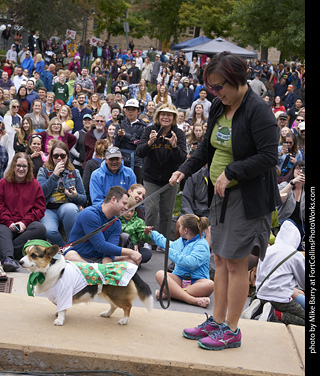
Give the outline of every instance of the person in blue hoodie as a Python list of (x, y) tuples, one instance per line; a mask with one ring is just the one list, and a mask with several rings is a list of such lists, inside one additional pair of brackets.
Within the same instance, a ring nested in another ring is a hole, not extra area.
[(119, 148), (114, 146), (110, 146), (107, 150), (105, 160), (101, 164), (101, 166), (92, 173), (89, 188), (91, 201), (93, 205), (97, 204), (101, 204), (104, 200), (110, 188), (114, 186), (120, 186), (127, 190), (129, 189), (131, 185), (136, 183), (136, 177), (132, 169), (128, 167), (124, 166), (121, 152)]
[[(175, 241), (170, 241), (169, 246), (169, 257), (175, 264), (173, 272), (168, 274), (168, 285), (171, 298), (183, 301), (189, 304), (196, 305), (205, 308), (210, 304), (210, 296), (213, 291), (214, 283), (209, 276), (209, 268), (210, 252), (209, 245), (204, 235), (204, 231), (209, 227), (209, 220), (205, 217), (199, 217), (193, 214), (184, 214), (179, 219), (179, 228), (180, 238)], [(153, 226), (147, 226), (144, 233), (151, 232), (151, 239), (160, 247), (165, 248), (166, 244), (166, 238), (158, 232), (152, 230)], [(165, 275), (163, 269), (156, 272), (156, 279), (161, 287)], [(165, 289), (162, 294), (162, 299), (168, 298)], [(160, 291), (156, 290), (156, 298), (159, 299), (160, 295)]]

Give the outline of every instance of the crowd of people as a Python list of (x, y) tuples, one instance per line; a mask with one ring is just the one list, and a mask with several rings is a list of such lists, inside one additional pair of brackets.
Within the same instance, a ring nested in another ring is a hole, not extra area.
[[(188, 60), (182, 50), (176, 55), (158, 54), (152, 47), (144, 59), (132, 48), (123, 53), (106, 41), (93, 47), (87, 42), (55, 44), (51, 40), (42, 51), (25, 46), (17, 53), (17, 45), (13, 43), (1, 65), (0, 99), (0, 278), (6, 278), (5, 272), (17, 271), (23, 245), (27, 239), (44, 239), (61, 247), (80, 238), (116, 217), (121, 216), (111, 227), (65, 253), (66, 259), (71, 261), (104, 262), (123, 260), (139, 264), (148, 262), (152, 256), (152, 249), (163, 251), (172, 202), (177, 192), (178, 182), (183, 197), (181, 214), (169, 250), (169, 256), (174, 265), (168, 281), (172, 297), (202, 307), (207, 307), (214, 290), (214, 314), (198, 327), (184, 330), (185, 337), (199, 340), (199, 346), (208, 349), (217, 349), (219, 337), (228, 338), (229, 347), (241, 346), (241, 334), (238, 323), (248, 292), (249, 261), (254, 259), (259, 272), (271, 239), (288, 220), (294, 224), (300, 236), (298, 250), (304, 252), (305, 210), (305, 74), (302, 65), (275, 65), (261, 61), (246, 61), (232, 54), (225, 53)], [(264, 317), (281, 321), (281, 304), (275, 308), (264, 299)], [(152, 200), (146, 200), (144, 206), (128, 211), (131, 207), (152, 195)], [(160, 285), (164, 274), (160, 270), (155, 276)], [(299, 273), (299, 288), (305, 289)], [(279, 301), (290, 300), (292, 296), (285, 296)], [(167, 297), (165, 290), (162, 299)]]

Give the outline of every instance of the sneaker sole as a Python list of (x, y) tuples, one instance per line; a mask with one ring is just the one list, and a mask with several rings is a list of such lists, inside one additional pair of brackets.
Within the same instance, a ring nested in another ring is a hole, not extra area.
[(4, 264), (2, 265), (5, 272), (14, 272), (18, 269), (20, 268), (18, 267), (16, 267), (12, 265), (6, 264)]
[(255, 300), (254, 300), (250, 306), (242, 313), (241, 318), (246, 319), (253, 319), (258, 313), (261, 306), (261, 301), (257, 299)]
[(241, 346), (241, 342), (236, 342), (228, 344), (224, 346), (209, 347), (203, 344), (199, 341), (198, 344), (201, 348), (208, 350), (210, 350), (217, 351), (226, 349), (231, 348), (237, 348)]
[(270, 304), (269, 302), (264, 305), (262, 313), (260, 317), (259, 316), (259, 321), (270, 321), (270, 316), (272, 308), (271, 302)]
[(209, 335), (205, 334), (201, 336), (194, 336), (186, 334), (184, 331), (182, 333), (185, 338), (193, 340), (198, 340), (204, 338), (208, 336)]

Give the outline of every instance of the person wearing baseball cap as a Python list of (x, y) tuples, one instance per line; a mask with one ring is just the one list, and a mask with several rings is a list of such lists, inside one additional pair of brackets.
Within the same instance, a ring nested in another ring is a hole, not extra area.
[(98, 204), (102, 204), (110, 188), (114, 186), (120, 186), (127, 190), (129, 189), (132, 184), (136, 183), (136, 178), (134, 173), (132, 169), (124, 165), (121, 151), (118, 147), (114, 146), (110, 146), (106, 152), (105, 160), (101, 164), (101, 166), (92, 173), (89, 186), (90, 196), (93, 205)]
[(124, 166), (133, 168), (138, 183), (142, 184), (142, 159), (136, 156), (135, 152), (137, 145), (141, 138), (143, 132), (146, 126), (146, 124), (141, 120), (138, 117), (140, 110), (139, 100), (132, 98), (127, 100), (124, 106), (124, 112), (125, 116), (124, 120), (120, 121), (117, 126), (115, 130), (115, 134), (114, 145), (121, 149), (125, 149), (127, 151), (123, 151), (124, 162)]

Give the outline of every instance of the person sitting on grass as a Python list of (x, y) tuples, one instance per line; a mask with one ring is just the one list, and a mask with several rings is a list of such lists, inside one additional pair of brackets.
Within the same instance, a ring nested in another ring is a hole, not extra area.
[[(196, 305), (205, 308), (210, 304), (210, 300), (209, 296), (213, 293), (214, 283), (209, 277), (209, 269), (210, 251), (208, 243), (204, 236), (204, 232), (209, 226), (209, 220), (205, 217), (199, 217), (193, 214), (185, 214), (179, 218), (179, 226), (180, 238), (175, 241), (170, 241), (169, 246), (169, 257), (175, 264), (173, 272), (168, 274), (168, 285), (171, 297), (175, 299), (183, 301), (189, 304)], [(166, 243), (166, 239), (162, 234), (152, 230), (153, 226), (147, 226), (145, 232), (151, 232), (151, 239), (160, 247), (165, 248)], [(156, 280), (161, 286), (164, 276), (164, 270), (159, 270), (156, 274)], [(162, 299), (167, 299), (167, 292), (163, 290)], [(156, 289), (156, 298), (159, 299), (160, 295), (160, 291)], [(185, 283), (188, 277), (191, 279), (191, 284)]]

